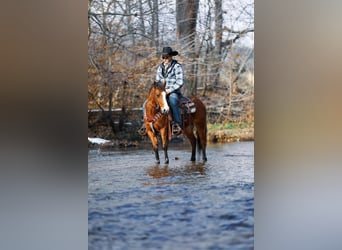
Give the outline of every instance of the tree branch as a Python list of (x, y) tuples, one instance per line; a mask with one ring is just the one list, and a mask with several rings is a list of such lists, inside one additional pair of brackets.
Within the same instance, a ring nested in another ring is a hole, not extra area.
[(97, 16), (95, 17), (100, 16), (133, 16), (137, 17), (139, 15), (136, 13), (123, 13), (107, 12), (98, 13), (90, 12), (89, 10), (88, 15), (91, 16)]
[(241, 31), (237, 31), (229, 28), (225, 26), (223, 29), (225, 31), (232, 33), (237, 35), (232, 39), (227, 39), (227, 40), (222, 42), (222, 47), (230, 46), (234, 43), (240, 38), (244, 35), (251, 32), (254, 32), (254, 29), (246, 29)]

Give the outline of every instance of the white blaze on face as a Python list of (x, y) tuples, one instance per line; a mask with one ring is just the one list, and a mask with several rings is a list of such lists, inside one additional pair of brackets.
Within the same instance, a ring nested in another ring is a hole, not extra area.
[(163, 110), (161, 110), (165, 113), (169, 112), (169, 107), (167, 103), (166, 96), (166, 92), (164, 91), (162, 92), (163, 102)]

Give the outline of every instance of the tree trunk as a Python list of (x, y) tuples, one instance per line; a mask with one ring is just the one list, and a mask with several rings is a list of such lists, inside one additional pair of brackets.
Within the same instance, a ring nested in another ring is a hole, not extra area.
[(153, 39), (154, 37), (156, 51), (158, 51), (159, 45), (159, 9), (158, 0), (153, 0), (153, 34)]
[(142, 34), (146, 34), (145, 25), (145, 23), (144, 18), (145, 18), (143, 9), (143, 5), (142, 0), (139, 0), (139, 13), (140, 25), (140, 29), (142, 33)]
[(219, 84), (221, 64), (221, 60), (222, 42), (222, 28), (223, 24), (222, 7), (222, 0), (215, 0), (215, 39), (214, 58), (213, 73), (215, 77), (214, 76), (214, 81), (213, 83), (215, 87)]
[(189, 59), (187, 67), (185, 67), (185, 77), (186, 85), (184, 89), (184, 94), (195, 94), (197, 86), (196, 81), (196, 57), (195, 48), (196, 44), (195, 42), (196, 34), (196, 30), (197, 16), (199, 4), (199, 0), (176, 0), (176, 12), (177, 34), (178, 41), (181, 45), (181, 53)]

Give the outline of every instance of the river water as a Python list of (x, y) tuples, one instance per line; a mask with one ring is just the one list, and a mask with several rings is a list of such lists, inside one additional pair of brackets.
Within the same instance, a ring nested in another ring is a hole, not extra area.
[[(154, 155), (151, 148), (120, 151), (113, 151), (101, 152), (96, 149), (88, 152), (88, 250), (131, 249), (234, 249), (253, 249), (254, 239), (254, 142), (235, 142), (237, 143), (209, 145), (207, 151), (208, 162), (198, 162), (194, 163), (190, 162), (190, 147), (170, 145), (169, 151), (170, 165), (155, 165)], [(163, 159), (163, 151), (160, 158)]]

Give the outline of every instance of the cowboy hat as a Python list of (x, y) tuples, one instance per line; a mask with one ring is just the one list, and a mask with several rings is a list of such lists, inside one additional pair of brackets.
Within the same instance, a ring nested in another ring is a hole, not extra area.
[(178, 51), (172, 51), (174, 50), (170, 47), (163, 47), (162, 54), (163, 55), (167, 55), (174, 56), (178, 55)]

